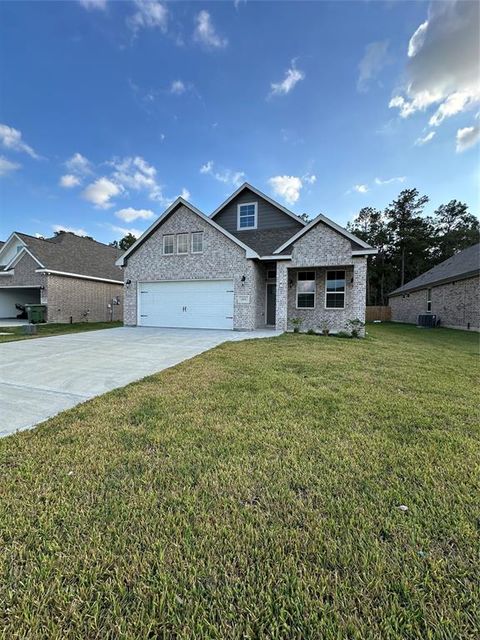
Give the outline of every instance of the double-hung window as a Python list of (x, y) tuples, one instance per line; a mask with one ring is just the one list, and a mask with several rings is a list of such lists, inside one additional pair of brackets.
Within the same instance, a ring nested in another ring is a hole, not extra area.
[(192, 253), (202, 253), (203, 251), (203, 232), (193, 232), (191, 236), (191, 249)]
[(163, 254), (166, 255), (170, 255), (174, 254), (174, 242), (175, 238), (174, 235), (164, 235), (163, 238)]
[(313, 271), (299, 271), (297, 277), (297, 308), (315, 308), (315, 297), (316, 291), (315, 272)]
[(432, 291), (431, 289), (427, 289), (427, 313), (430, 313), (432, 309), (432, 294), (431, 296)]
[(177, 234), (177, 254), (188, 254), (189, 234), (187, 233), (180, 233), (182, 234)]
[(253, 203), (249, 203), (239, 204), (237, 208), (237, 226), (238, 230), (255, 229), (257, 228), (257, 203), (255, 202)]
[(326, 300), (325, 304), (326, 308), (332, 308), (343, 309), (345, 306), (345, 293), (346, 285), (345, 270), (340, 271), (327, 271), (326, 278)]

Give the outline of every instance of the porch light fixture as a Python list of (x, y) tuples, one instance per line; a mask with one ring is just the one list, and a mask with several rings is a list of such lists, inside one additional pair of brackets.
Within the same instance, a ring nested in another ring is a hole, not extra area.
[(289, 279), (288, 284), (289, 288), (292, 288), (294, 283), (293, 284), (293, 280), (291, 279)]
[(242, 275), (241, 280), (242, 285), (243, 287), (246, 280), (246, 276), (244, 275)]
[(130, 285), (131, 283), (131, 279), (127, 279), (125, 283), (126, 285)]

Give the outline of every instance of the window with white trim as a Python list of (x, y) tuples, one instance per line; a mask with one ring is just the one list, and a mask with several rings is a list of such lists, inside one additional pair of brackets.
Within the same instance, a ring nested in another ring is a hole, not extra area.
[(189, 237), (188, 233), (180, 233), (182, 234), (177, 234), (177, 254), (188, 254)]
[(346, 283), (345, 270), (339, 271), (327, 271), (326, 278), (326, 299), (325, 304), (326, 308), (341, 309), (345, 308), (345, 297)]
[(252, 203), (242, 203), (237, 206), (237, 226), (238, 230), (255, 229), (257, 228), (257, 202)]
[(314, 271), (300, 271), (297, 275), (297, 288), (296, 292), (297, 300), (296, 308), (314, 308), (315, 306), (316, 284)]
[(427, 313), (430, 313), (432, 309), (432, 289), (427, 289)]
[(174, 254), (174, 244), (175, 238), (173, 234), (171, 235), (164, 235), (163, 238), (163, 254), (166, 255), (170, 255)]
[(191, 236), (191, 249), (192, 253), (202, 253), (203, 251), (203, 232), (193, 232)]

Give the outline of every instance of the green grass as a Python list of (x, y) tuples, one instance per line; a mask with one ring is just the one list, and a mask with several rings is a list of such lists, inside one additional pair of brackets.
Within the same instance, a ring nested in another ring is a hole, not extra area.
[(94, 639), (203, 638), (391, 639), (477, 639), (480, 622), (479, 551), (480, 440), (479, 436), (478, 335), (442, 329), (428, 331), (399, 325), (371, 325), (365, 341), (298, 335), (226, 344), (181, 365), (67, 411), (38, 428), (0, 440), (0, 638)]
[(0, 333), (7, 333), (10, 335), (0, 335), (0, 343), (31, 339), (50, 336), (104, 329), (113, 328), (122, 326), (123, 322), (117, 321), (113, 322), (82, 322), (69, 324), (61, 323), (56, 324), (52, 323), (41, 324), (37, 325), (37, 334), (33, 335), (24, 335), (22, 332), (23, 330), (21, 326), (13, 327), (0, 327)]

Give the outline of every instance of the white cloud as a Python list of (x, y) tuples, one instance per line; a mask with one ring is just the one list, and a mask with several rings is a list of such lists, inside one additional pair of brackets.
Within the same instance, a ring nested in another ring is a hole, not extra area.
[(400, 182), (398, 183), (402, 183), (406, 181), (406, 176), (396, 176), (398, 177), (394, 177), (387, 179), (385, 179), (375, 178), (375, 184), (380, 186)]
[(138, 191), (142, 190), (147, 191), (151, 200), (164, 202), (161, 188), (156, 179), (156, 169), (140, 156), (126, 157), (122, 159), (116, 158), (109, 163), (114, 169), (112, 176), (115, 182), (125, 188)]
[(5, 124), (0, 124), (0, 142), (4, 147), (14, 151), (26, 153), (31, 157), (35, 159), (39, 158), (38, 154), (34, 151), (32, 147), (25, 143), (22, 139), (22, 133), (18, 130)]
[(302, 181), (307, 183), (308, 184), (312, 185), (316, 183), (317, 179), (316, 175), (312, 174), (306, 174), (302, 177)]
[(430, 119), (430, 125), (437, 126), (446, 118), (462, 112), (472, 107), (480, 101), (480, 89), (478, 79), (480, 75), (480, 55), (478, 42), (479, 2), (461, 2), (453, 0), (446, 0), (442, 2), (431, 2), (428, 11), (428, 17), (417, 29), (409, 41), (404, 85), (390, 101), (389, 106), (398, 109), (401, 117), (405, 118), (415, 113), (437, 105), (437, 110)]
[(357, 192), (363, 194), (367, 193), (369, 190), (368, 186), (364, 184), (356, 184), (358, 185), (354, 185), (353, 189)]
[(208, 48), (223, 48), (227, 46), (228, 42), (227, 38), (221, 37), (217, 32), (211, 20), (210, 14), (205, 10), (201, 10), (195, 18), (194, 40)]
[(80, 3), (85, 9), (90, 10), (106, 10), (107, 4), (107, 0), (79, 0)]
[(13, 162), (9, 160), (3, 156), (0, 156), (0, 176), (2, 176), (6, 175), (11, 172), (19, 169), (21, 165), (17, 163)]
[(188, 201), (191, 195), (191, 194), (188, 189), (184, 188), (183, 187), (180, 196), (183, 199)]
[(61, 225), (52, 225), (52, 229), (56, 232), (61, 232), (61, 231), (73, 233), (76, 235), (81, 236), (86, 236), (89, 234), (82, 228), (74, 228)]
[(119, 210), (114, 214), (125, 222), (129, 223), (133, 221), (138, 219), (147, 220), (152, 219), (155, 215), (153, 211), (144, 209), (137, 209), (130, 207)]
[(121, 234), (122, 237), (126, 235), (131, 234), (137, 238), (141, 236), (143, 232), (141, 230), (134, 228), (127, 228), (114, 225), (110, 224), (106, 225), (113, 231), (119, 234)]
[(79, 177), (75, 175), (71, 174), (67, 174), (62, 176), (61, 177), (59, 183), (61, 187), (68, 188), (72, 188), (81, 184), (81, 181)]
[(114, 205), (110, 201), (112, 197), (119, 195), (123, 190), (123, 188), (105, 177), (101, 177), (86, 187), (86, 188), (82, 193), (83, 198), (93, 204), (96, 208), (105, 209)]
[(301, 189), (304, 186), (300, 177), (283, 175), (284, 176), (275, 176), (269, 179), (268, 182), (272, 188), (275, 195), (284, 199), (288, 204), (292, 205), (296, 203), (299, 198)]
[(456, 138), (456, 150), (458, 154), (473, 146), (480, 141), (480, 126), (472, 126), (470, 127), (462, 128), (457, 131)]
[(305, 73), (302, 71), (296, 68), (296, 64), (295, 60), (291, 60), (291, 67), (286, 70), (284, 79), (280, 82), (276, 83), (271, 83), (271, 90), (270, 95), (285, 95), (289, 93), (293, 90), (297, 83), (305, 78)]
[(372, 42), (366, 46), (364, 55), (359, 64), (359, 75), (357, 83), (357, 89), (360, 91), (366, 91), (371, 80), (375, 78), (385, 66), (388, 62), (388, 56), (387, 52), (389, 44), (388, 40), (384, 41)]
[(200, 173), (210, 175), (220, 182), (231, 185), (237, 188), (245, 181), (245, 173), (241, 171), (235, 171), (228, 169), (215, 170), (213, 161), (209, 161), (200, 167)]
[(415, 146), (422, 146), (427, 143), (431, 141), (436, 134), (436, 132), (434, 131), (429, 131), (425, 136), (417, 138), (415, 142)]
[(136, 35), (141, 28), (159, 28), (164, 34), (167, 30), (168, 20), (168, 10), (166, 6), (157, 0), (135, 0), (136, 12), (127, 18), (127, 24), (134, 33)]
[(171, 94), (178, 95), (184, 94), (187, 88), (182, 80), (176, 80), (171, 83), (170, 90), (169, 90)]
[(92, 172), (91, 164), (89, 160), (81, 154), (77, 152), (69, 159), (65, 163), (66, 168), (72, 173), (75, 174), (84, 175), (91, 174)]

